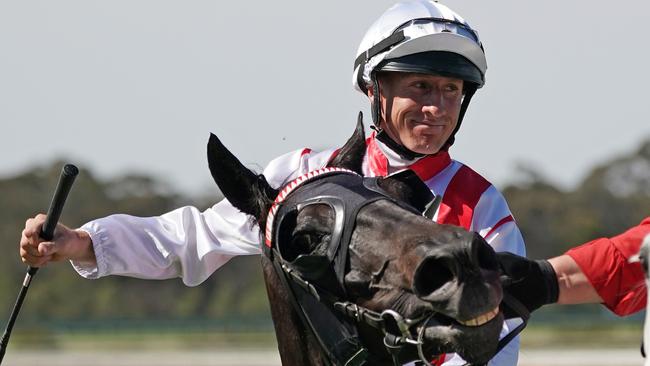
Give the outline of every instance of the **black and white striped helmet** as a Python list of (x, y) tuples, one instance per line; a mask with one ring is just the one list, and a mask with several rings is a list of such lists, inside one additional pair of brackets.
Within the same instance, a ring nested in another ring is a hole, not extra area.
[(459, 15), (444, 5), (428, 0), (400, 2), (390, 8), (369, 28), (359, 46), (354, 66), (353, 83), (356, 89), (365, 93), (368, 86), (372, 85), (372, 73), (379, 71), (392, 71), (415, 72), (455, 77), (474, 84), (479, 88), (484, 84), (487, 65), (483, 48), (477, 32)]

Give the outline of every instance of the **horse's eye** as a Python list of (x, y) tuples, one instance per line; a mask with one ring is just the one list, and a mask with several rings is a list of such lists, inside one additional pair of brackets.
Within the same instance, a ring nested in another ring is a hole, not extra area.
[(309, 253), (314, 250), (316, 245), (320, 243), (324, 235), (319, 233), (297, 233), (292, 239), (291, 244), (293, 248), (298, 251), (304, 253)]

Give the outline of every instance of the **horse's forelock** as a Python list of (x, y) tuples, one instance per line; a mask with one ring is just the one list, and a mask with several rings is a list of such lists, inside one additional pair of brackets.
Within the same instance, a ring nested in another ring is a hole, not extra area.
[(252, 190), (250, 199), (252, 204), (259, 208), (259, 213), (256, 215), (255, 220), (258, 224), (261, 230), (265, 228), (270, 208), (279, 192), (278, 190), (274, 189), (267, 183), (266, 178), (260, 174), (257, 177), (256, 187)]

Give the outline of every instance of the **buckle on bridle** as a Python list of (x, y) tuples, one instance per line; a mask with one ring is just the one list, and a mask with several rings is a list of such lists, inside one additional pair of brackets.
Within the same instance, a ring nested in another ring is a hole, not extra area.
[(387, 309), (381, 312), (381, 318), (383, 322), (383, 326), (384, 338), (383, 343), (389, 353), (393, 359), (393, 363), (396, 365), (402, 364), (399, 360), (399, 353), (403, 346), (408, 344), (415, 345), (422, 360), (424, 360), (422, 349), (422, 340), (419, 336), (418, 339), (414, 339), (411, 333), (411, 327), (420, 323), (424, 318), (424, 316), (417, 319), (406, 319), (399, 313), (391, 309)]
[(410, 328), (412, 324), (408, 324), (402, 315), (391, 309), (387, 309), (381, 312), (381, 317), (384, 322), (384, 332), (396, 335), (398, 334), (407, 339), (411, 337)]

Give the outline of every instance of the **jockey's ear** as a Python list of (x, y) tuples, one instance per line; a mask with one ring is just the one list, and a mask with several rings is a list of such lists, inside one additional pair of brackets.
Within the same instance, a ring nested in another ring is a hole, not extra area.
[(328, 163), (328, 167), (336, 167), (348, 169), (363, 175), (362, 166), (366, 150), (365, 135), (362, 112), (359, 112), (357, 124), (354, 132), (332, 161)]
[(263, 175), (256, 174), (247, 168), (228, 150), (214, 134), (211, 133), (207, 147), (208, 162), (211, 173), (214, 180), (225, 197), (232, 205), (241, 211), (254, 217), (258, 223), (264, 220), (278, 192), (269, 185)]

